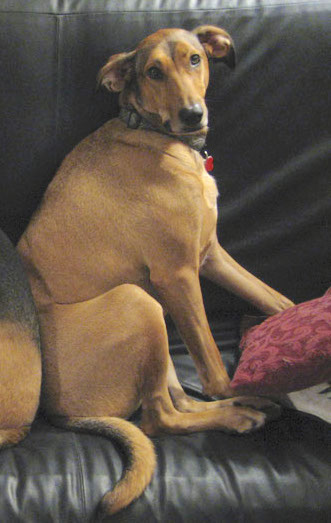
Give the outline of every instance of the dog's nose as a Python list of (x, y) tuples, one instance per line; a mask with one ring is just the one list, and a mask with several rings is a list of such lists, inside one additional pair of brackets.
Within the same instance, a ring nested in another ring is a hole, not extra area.
[(197, 103), (189, 107), (182, 108), (179, 112), (179, 116), (180, 120), (186, 125), (189, 126), (194, 126), (200, 123), (203, 115), (203, 111), (201, 105)]

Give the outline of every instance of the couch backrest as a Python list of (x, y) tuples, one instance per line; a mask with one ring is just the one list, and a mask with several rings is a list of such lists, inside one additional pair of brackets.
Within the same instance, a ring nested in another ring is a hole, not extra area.
[[(225, 248), (250, 270), (298, 301), (319, 296), (330, 282), (330, 230), (327, 223), (330, 206), (330, 109), (331, 2), (289, 1), (280, 4), (275, 0), (135, 0), (116, 1), (106, 0), (33, 0), (2, 0), (0, 7), (0, 225), (15, 242), (21, 233), (63, 157), (79, 140), (116, 114), (118, 109), (116, 97), (96, 88), (97, 72), (111, 54), (132, 49), (141, 38), (161, 27), (178, 26), (189, 29), (207, 23), (223, 26), (232, 34), (236, 46), (238, 66), (233, 73), (221, 64), (213, 64), (208, 99), (210, 114), (210, 131), (208, 146), (215, 159), (215, 174), (220, 188), (220, 239)], [(206, 284), (209, 309), (241, 307), (242, 303)]]

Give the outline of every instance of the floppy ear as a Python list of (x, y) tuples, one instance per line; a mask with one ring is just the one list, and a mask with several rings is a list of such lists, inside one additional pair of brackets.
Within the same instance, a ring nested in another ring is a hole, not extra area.
[(104, 86), (111, 91), (118, 92), (122, 91), (126, 85), (132, 78), (134, 70), (134, 65), (133, 60), (137, 51), (133, 51), (128, 53), (121, 53), (111, 56), (109, 60), (100, 71), (98, 77), (98, 83)]
[(214, 26), (204, 25), (196, 28), (192, 31), (198, 38), (203, 46), (208, 57), (214, 60), (223, 61), (229, 68), (233, 69), (235, 66), (235, 54), (233, 41), (229, 34), (224, 30)]

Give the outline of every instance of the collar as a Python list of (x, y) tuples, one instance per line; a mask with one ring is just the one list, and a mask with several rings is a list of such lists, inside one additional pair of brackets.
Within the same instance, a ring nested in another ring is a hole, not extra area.
[(132, 105), (121, 106), (119, 117), (130, 129), (140, 129), (149, 130), (161, 133), (170, 136), (168, 137), (176, 138), (184, 143), (193, 149), (200, 152), (204, 149), (206, 138), (203, 134), (202, 136), (191, 134), (193, 135), (175, 135), (168, 133), (163, 129), (155, 126), (149, 121), (137, 112)]

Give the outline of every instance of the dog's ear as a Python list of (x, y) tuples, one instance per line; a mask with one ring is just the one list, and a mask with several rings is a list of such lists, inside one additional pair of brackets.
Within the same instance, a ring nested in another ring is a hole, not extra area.
[(230, 69), (234, 69), (235, 65), (235, 54), (233, 41), (229, 34), (224, 30), (215, 26), (205, 25), (196, 28), (192, 31), (198, 38), (203, 46), (208, 57), (214, 60), (223, 61)]
[(101, 69), (98, 76), (98, 83), (104, 86), (111, 91), (118, 92), (122, 91), (133, 76), (134, 70), (134, 59), (137, 51), (133, 51), (128, 53), (121, 53), (111, 56), (108, 62)]

